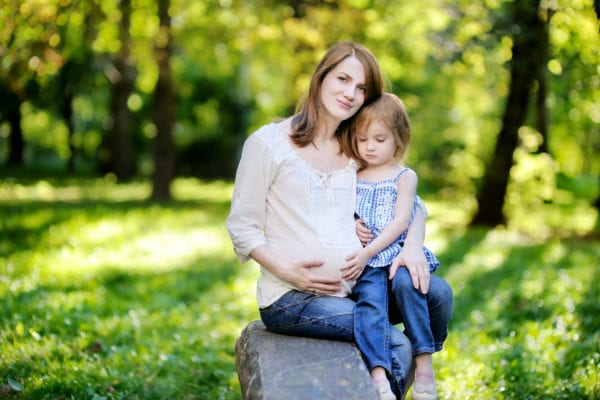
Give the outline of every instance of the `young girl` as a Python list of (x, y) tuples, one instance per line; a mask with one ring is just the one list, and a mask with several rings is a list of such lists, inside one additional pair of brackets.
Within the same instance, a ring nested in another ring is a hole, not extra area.
[[(356, 214), (373, 233), (373, 240), (363, 248), (348, 256), (349, 266), (366, 266), (352, 292), (356, 296), (355, 317), (355, 338), (382, 398), (386, 399), (390, 384), (387, 377), (391, 367), (391, 355), (389, 350), (388, 291), (389, 282), (398, 273), (405, 289), (396, 292), (394, 298), (400, 308), (407, 335), (411, 341), (416, 364), (415, 383), (412, 394), (413, 400), (431, 400), (437, 398), (432, 363), (432, 353), (441, 349), (441, 343), (435, 343), (431, 327), (427, 295), (413, 288), (412, 280), (406, 268), (391, 267), (393, 259), (402, 251), (407, 230), (416, 213), (417, 201), (416, 190), (418, 178), (414, 171), (401, 165), (401, 161), (407, 152), (410, 140), (409, 119), (401, 100), (393, 94), (386, 93), (362, 109), (351, 127), (351, 150), (362, 166), (358, 173)], [(433, 253), (424, 247), (430, 273), (438, 269), (439, 263)]]

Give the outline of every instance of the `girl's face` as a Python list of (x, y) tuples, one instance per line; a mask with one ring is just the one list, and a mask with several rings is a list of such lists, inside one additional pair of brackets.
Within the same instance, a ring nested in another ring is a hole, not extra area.
[(394, 133), (390, 129), (378, 122), (374, 121), (363, 129), (356, 133), (358, 151), (361, 158), (367, 163), (369, 167), (372, 167), (396, 163), (395, 155), (398, 147)]
[(354, 115), (364, 103), (366, 90), (365, 79), (365, 71), (363, 65), (357, 58), (350, 56), (345, 59), (327, 74), (323, 80), (320, 91), (320, 99), (326, 114), (327, 118), (338, 124)]

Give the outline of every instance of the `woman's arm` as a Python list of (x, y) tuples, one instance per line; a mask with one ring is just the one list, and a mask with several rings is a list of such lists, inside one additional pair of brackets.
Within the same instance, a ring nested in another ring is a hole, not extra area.
[(249, 260), (251, 251), (259, 246), (266, 245), (266, 240), (263, 234), (265, 220), (266, 200), (268, 189), (273, 179), (275, 168), (271, 152), (266, 141), (255, 132), (245, 141), (236, 173), (230, 211), (226, 221), (226, 226), (234, 247), (235, 252), (240, 262), (243, 263)]
[(394, 277), (396, 272), (399, 267), (404, 266), (408, 269), (413, 282), (413, 286), (424, 294), (428, 293), (429, 289), (430, 274), (427, 261), (423, 251), (423, 246), (425, 234), (425, 219), (422, 208), (417, 206), (417, 212), (415, 217), (408, 230), (403, 249), (395, 258), (390, 269), (390, 280)]
[(265, 212), (268, 193), (277, 171), (277, 166), (273, 159), (270, 148), (263, 138), (255, 133), (246, 140), (236, 174), (230, 212), (226, 221), (226, 225), (232, 241), (236, 255), (242, 264), (252, 258), (276, 276), (301, 290), (323, 294), (332, 294), (340, 291), (340, 280), (325, 278), (317, 274), (312, 269), (323, 264), (322, 260), (314, 260), (310, 259), (288, 262), (274, 256), (269, 247), (263, 233), (265, 222)]

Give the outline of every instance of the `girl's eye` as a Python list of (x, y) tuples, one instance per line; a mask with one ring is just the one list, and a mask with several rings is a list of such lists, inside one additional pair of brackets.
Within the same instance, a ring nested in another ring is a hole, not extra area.
[(378, 144), (379, 143), (381, 143), (385, 142), (385, 139), (377, 139)]

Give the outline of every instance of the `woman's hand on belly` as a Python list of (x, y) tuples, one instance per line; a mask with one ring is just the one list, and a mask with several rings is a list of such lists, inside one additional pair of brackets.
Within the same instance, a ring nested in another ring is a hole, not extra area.
[(342, 289), (341, 284), (341, 279), (320, 273), (320, 268), (324, 265), (324, 261), (316, 259), (314, 260), (299, 261), (295, 263), (290, 263), (285, 275), (281, 278), (300, 290), (311, 293), (318, 294), (333, 295), (337, 293)]

